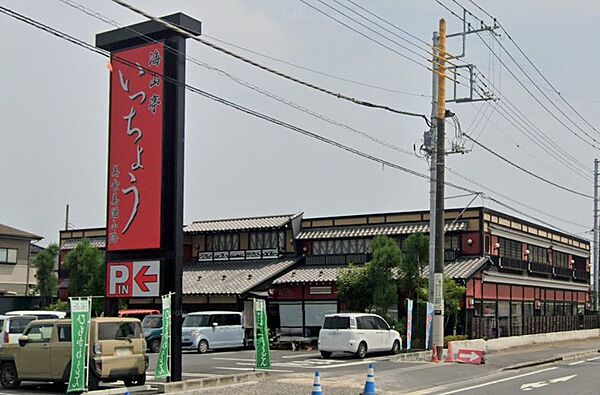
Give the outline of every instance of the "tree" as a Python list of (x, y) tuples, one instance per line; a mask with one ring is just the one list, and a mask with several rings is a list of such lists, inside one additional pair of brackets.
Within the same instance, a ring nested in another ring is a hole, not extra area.
[(423, 291), (423, 285), (427, 286), (422, 279), (423, 268), (428, 264), (429, 256), (429, 238), (420, 232), (409, 236), (406, 240), (404, 246), (405, 253), (401, 266), (401, 270), (399, 278), (399, 290), (402, 295), (414, 300), (427, 299), (427, 290)]
[(371, 242), (372, 258), (364, 267), (351, 267), (340, 274), (337, 279), (338, 287), (338, 297), (347, 303), (351, 310), (363, 311), (375, 309), (378, 314), (386, 316), (390, 308), (397, 303), (397, 285), (396, 278), (402, 263), (403, 255), (395, 241), (385, 236), (378, 236)]
[(456, 328), (456, 324), (460, 307), (460, 302), (466, 294), (466, 288), (456, 283), (455, 281), (448, 277), (444, 277), (444, 305), (445, 321), (444, 326), (446, 327), (452, 318), (453, 327), (452, 330), (453, 334)]
[(53, 297), (56, 296), (58, 287), (58, 281), (55, 269), (59, 248), (57, 244), (54, 243), (49, 245), (46, 249), (40, 252), (35, 258), (33, 262), (36, 269), (36, 274), (37, 284), (35, 288), (36, 292), (39, 293), (42, 298), (42, 304), (44, 307), (48, 305)]
[(69, 292), (71, 296), (99, 296), (104, 295), (105, 273), (105, 265), (103, 253), (99, 249), (92, 247), (88, 240), (82, 240), (65, 258), (64, 267), (68, 274), (69, 282)]

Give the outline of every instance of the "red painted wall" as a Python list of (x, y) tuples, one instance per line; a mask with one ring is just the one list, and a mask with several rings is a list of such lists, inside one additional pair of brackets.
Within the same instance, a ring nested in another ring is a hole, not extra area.
[[(461, 246), (463, 255), (477, 255), (480, 253), (481, 243), (480, 234), (477, 232), (464, 232), (461, 237)], [(472, 243), (470, 246), (467, 240), (472, 239)]]
[(498, 294), (497, 299), (500, 300), (510, 300), (511, 285), (498, 284)]

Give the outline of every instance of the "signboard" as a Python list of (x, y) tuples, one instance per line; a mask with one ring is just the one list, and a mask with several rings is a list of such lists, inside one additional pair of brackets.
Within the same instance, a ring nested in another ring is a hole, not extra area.
[(475, 364), (481, 364), (484, 362), (483, 355), (483, 351), (477, 350), (460, 349), (455, 360), (460, 363)]
[(87, 388), (89, 369), (89, 334), (91, 314), (91, 297), (78, 298), (70, 297), (71, 325), (71, 365), (67, 392), (84, 392)]
[(409, 299), (407, 299), (407, 327), (406, 346), (407, 350), (411, 350), (412, 340), (412, 324), (413, 304), (413, 300)]
[(157, 367), (155, 373), (155, 378), (165, 378), (170, 376), (169, 363), (171, 336), (171, 294), (162, 296), (162, 333), (160, 347), (157, 362)]
[(425, 339), (425, 345), (426, 349), (430, 349), (429, 348), (430, 341), (429, 340), (432, 332), (433, 320), (433, 314), (434, 306), (433, 304), (428, 302), (427, 304), (426, 317)]
[(106, 297), (120, 298), (137, 297), (154, 297), (159, 296), (160, 289), (159, 285), (160, 261), (154, 261), (113, 262), (107, 262)]
[(107, 252), (120, 251), (158, 249), (161, 247), (161, 203), (163, 147), (163, 92), (164, 84), (160, 76), (164, 75), (164, 45), (160, 43), (154, 43), (130, 49), (113, 52), (111, 60), (110, 126), (109, 137), (107, 216)]
[(269, 344), (269, 336), (267, 324), (267, 317), (266, 304), (265, 300), (259, 299), (254, 299), (254, 336), (256, 367), (256, 369), (271, 369), (271, 362)]
[(436, 315), (442, 314), (444, 302), (443, 297), (443, 273), (434, 273), (434, 310)]

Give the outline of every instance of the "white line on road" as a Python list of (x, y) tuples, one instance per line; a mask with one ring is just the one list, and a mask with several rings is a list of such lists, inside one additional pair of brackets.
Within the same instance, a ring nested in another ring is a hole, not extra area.
[(286, 359), (305, 358), (309, 357), (318, 356), (321, 354), (319, 353), (309, 353), (311, 354), (297, 355), (289, 355), (281, 356), (281, 358)]
[(221, 357), (214, 357), (213, 360), (233, 361), (240, 361), (249, 362), (253, 362), (256, 360), (252, 358), (239, 358)]
[(520, 378), (544, 372), (554, 370), (559, 368), (557, 367), (553, 367), (527, 373), (493, 381), (469, 387), (462, 388), (440, 394), (441, 395), (448, 395), (458, 393), (491, 385)]
[(570, 363), (569, 362), (569, 366), (572, 366), (584, 363), (587, 361), (583, 360), (580, 360), (582, 361), (578, 361)]
[(588, 361), (594, 361), (600, 359), (600, 357), (593, 357), (595, 358), (590, 358), (586, 360)]
[[(217, 369), (231, 370), (242, 371), (253, 371), (256, 369), (252, 368), (247, 368), (225, 367), (214, 367)], [(268, 372), (273, 372), (290, 373), (294, 373), (294, 371), (286, 370), (269, 369)]]

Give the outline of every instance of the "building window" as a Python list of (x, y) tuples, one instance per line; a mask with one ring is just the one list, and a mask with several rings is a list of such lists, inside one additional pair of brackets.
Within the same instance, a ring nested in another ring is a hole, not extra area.
[(552, 254), (552, 264), (557, 267), (565, 268), (568, 267), (568, 255), (565, 253), (557, 251), (553, 251)]
[(0, 263), (7, 263), (16, 264), (17, 262), (17, 249), (9, 248), (0, 248)]
[(239, 234), (218, 234), (214, 235), (206, 235), (206, 251), (232, 251), (239, 250)]
[(341, 239), (339, 240), (323, 240), (313, 241), (312, 246), (312, 251), (313, 255), (322, 255), (345, 254), (363, 254), (369, 251), (370, 239)]
[(499, 250), (500, 256), (505, 257), (517, 259), (522, 259), (522, 243), (514, 240), (503, 238), (499, 239), (500, 246)]
[(444, 249), (447, 250), (451, 250), (449, 249), (455, 250), (459, 250), (461, 246), (460, 245), (460, 236), (457, 234), (452, 234), (450, 235), (445, 235), (444, 238)]
[(547, 264), (548, 262), (548, 250), (545, 248), (534, 245), (528, 245), (529, 253), (529, 260), (533, 262)]
[(285, 249), (285, 236), (284, 232), (272, 231), (274, 232), (258, 232), (250, 233), (249, 240), (249, 246), (251, 250), (260, 249)]

